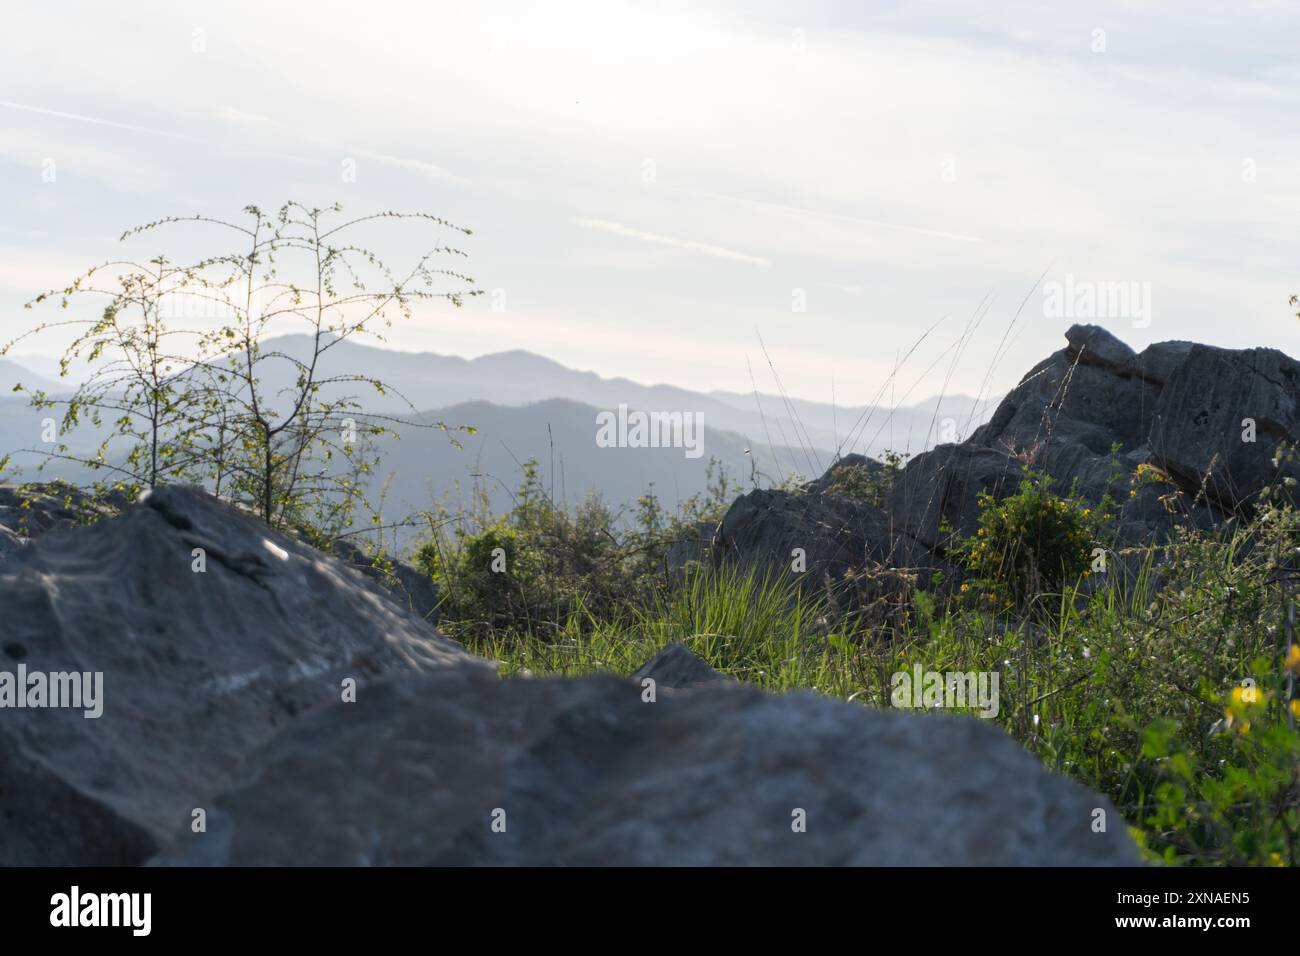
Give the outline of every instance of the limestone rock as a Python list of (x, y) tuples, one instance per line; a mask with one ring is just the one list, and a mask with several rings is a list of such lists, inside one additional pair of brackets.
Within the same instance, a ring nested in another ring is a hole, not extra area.
[[(209, 833), (182, 831), (158, 863), (248, 865), (1135, 865), (1140, 858), (1113, 805), (1072, 781), (1049, 772), (1002, 731), (976, 718), (874, 710), (809, 694), (774, 695), (728, 681), (642, 700), (639, 684), (611, 677), (501, 681), (476, 668), (447, 668), (422, 678), (400, 679), (369, 690), (356, 702), (314, 711), (257, 752), (237, 785), (212, 798)], [(1110, 824), (1104, 834), (1092, 831), (1095, 808), (1105, 810)]]
[[(102, 673), (102, 717), (86, 718), (83, 709), (0, 709), (0, 818), (6, 822), (0, 864), (130, 864), (144, 861), (201, 806), (201, 797), (225, 786), (245, 755), (304, 712), (340, 700), (342, 680), (352, 677), (363, 689), (377, 677), (463, 667), (491, 674), (493, 669), (380, 595), (356, 571), (294, 539), (279, 534), (197, 489), (170, 487), (154, 491), (142, 503), (90, 526), (50, 529), (0, 562), (0, 619), (5, 622), (0, 671)], [(197, 573), (195, 549), (201, 549), (205, 570)]]

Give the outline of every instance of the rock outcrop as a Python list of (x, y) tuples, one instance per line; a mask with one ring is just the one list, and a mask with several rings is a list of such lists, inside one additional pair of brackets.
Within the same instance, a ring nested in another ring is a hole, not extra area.
[(345, 678), (363, 687), (384, 675), (425, 673), (452, 666), (493, 673), (492, 669), (380, 594), (361, 574), (196, 489), (170, 487), (154, 491), (141, 504), (88, 527), (53, 528), (0, 561), (1, 671), (102, 675), (101, 717), (85, 717), (85, 709), (0, 709), (0, 818), (5, 822), (0, 864), (131, 864), (148, 859), (200, 805), (200, 797), (223, 788), (245, 756), (301, 714), (340, 699)]
[[(1082, 497), (1096, 503), (1111, 489), (1123, 505), (1119, 518), (1121, 543), (1138, 544), (1162, 537), (1178, 521), (1207, 529), (1232, 516), (1249, 517), (1262, 490), (1283, 478), (1300, 474), (1295, 462), (1278, 469), (1272, 464), (1279, 442), (1300, 439), (1300, 364), (1273, 349), (1236, 351), (1182, 342), (1156, 343), (1137, 354), (1100, 326), (1075, 326), (1066, 332), (1068, 346), (1039, 365), (1004, 399), (988, 423), (975, 432), (968, 444), (1007, 454), (1050, 474), (1063, 491), (1075, 486)], [(1142, 464), (1154, 465), (1172, 480), (1165, 486), (1139, 486), (1137, 498), (1127, 498), (1128, 478)], [(975, 505), (969, 495), (961, 496), (958, 510), (965, 514)], [(1183, 495), (1173, 508), (1159, 500), (1179, 491)], [(1011, 483), (1004, 481), (987, 489), (1000, 493)], [(1253, 435), (1246, 436), (1247, 422), (1254, 422)]]
[[(1164, 539), (1178, 523), (1204, 529), (1251, 515), (1266, 487), (1284, 489), (1283, 479), (1300, 477), (1300, 461), (1274, 462), (1280, 444), (1300, 442), (1300, 363), (1270, 348), (1236, 351), (1176, 341), (1153, 344), (1138, 354), (1099, 325), (1074, 325), (1066, 333), (1067, 346), (1035, 366), (1001, 402), (989, 420), (962, 443), (940, 445), (913, 458), (887, 488), (882, 508), (832, 495), (834, 467), (798, 495), (756, 491), (734, 502), (715, 537), (715, 560), (732, 560), (763, 569), (788, 566), (791, 547), (806, 547), (811, 567), (836, 575), (863, 567), (943, 567), (941, 556), (951, 534), (970, 535), (977, 526), (982, 491), (999, 498), (1014, 492), (1030, 467), (1053, 477), (1057, 489), (1097, 504), (1110, 492), (1118, 508), (1118, 546), (1140, 545)], [(1142, 465), (1150, 465), (1157, 480), (1133, 484), (1132, 477)]]

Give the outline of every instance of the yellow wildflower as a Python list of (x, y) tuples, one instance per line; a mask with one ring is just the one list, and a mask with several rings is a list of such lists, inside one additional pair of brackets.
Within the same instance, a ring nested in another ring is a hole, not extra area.
[(1243, 687), (1239, 686), (1232, 689), (1231, 698), (1233, 705), (1240, 707), (1262, 706), (1265, 702), (1265, 693), (1257, 687)]

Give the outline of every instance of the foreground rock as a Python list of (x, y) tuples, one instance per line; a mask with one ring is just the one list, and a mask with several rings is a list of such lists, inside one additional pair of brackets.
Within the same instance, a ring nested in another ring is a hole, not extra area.
[[(178, 828), (175, 844), (158, 862), (187, 865), (1091, 865), (1138, 863), (1138, 855), (1112, 805), (1073, 782), (1049, 773), (1003, 732), (976, 719), (877, 711), (808, 694), (775, 696), (730, 681), (675, 693), (660, 689), (656, 703), (644, 703), (640, 684), (611, 677), (504, 681), (472, 668), (447, 668), (422, 678), (403, 679), (365, 690), (356, 702), (316, 711), (292, 725), (252, 757), (238, 785), (208, 800), (208, 832)], [(1107, 811), (1108, 833), (1092, 832), (1095, 808)]]
[(375, 583), (409, 612), (435, 626), (439, 619), (439, 594), (437, 586), (429, 575), (410, 565), (382, 554), (373, 555), (343, 538), (334, 543), (334, 555)]
[[(119, 490), (96, 496), (57, 482), (22, 485), (0, 484), (0, 558), (50, 530), (88, 525), (119, 514), (135, 502)], [(346, 538), (338, 538), (333, 545), (334, 555), (359, 572), (403, 607), (432, 625), (438, 622), (438, 589), (429, 576), (408, 564), (384, 554), (366, 550)]]
[[(87, 719), (81, 709), (0, 709), (0, 816), (5, 822), (0, 864), (138, 864), (158, 851), (164, 840), (189, 821), (200, 796), (226, 786), (243, 757), (301, 714), (340, 699), (343, 679), (352, 678), (363, 688), (382, 675), (425, 673), (448, 667), (493, 671), (383, 596), (362, 575), (194, 489), (163, 488), (121, 515), (90, 526), (48, 530), (0, 562), (0, 620), (6, 622), (0, 648), (0, 672), (102, 672), (102, 717)], [(195, 571), (198, 548), (206, 569)]]

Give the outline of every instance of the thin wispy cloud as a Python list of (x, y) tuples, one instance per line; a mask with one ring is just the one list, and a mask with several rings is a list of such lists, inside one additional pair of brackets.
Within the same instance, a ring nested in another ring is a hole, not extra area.
[[(420, 159), (394, 155), (366, 148), (325, 146), (332, 151), (351, 158), (364, 158), (392, 167), (410, 170), (435, 181), (466, 183), (466, 179), (438, 165)], [(292, 134), (300, 140), (320, 140), (308, 132), (272, 118), (230, 107), (224, 107), (215, 114), (222, 120), (263, 128), (276, 129)]]
[[(152, 136), (210, 148), (216, 148), (225, 145), (219, 141), (159, 128), (127, 123), (104, 118), (50, 109), (28, 104), (0, 101), (0, 108), (72, 121), (76, 123), (109, 128)], [(236, 118), (244, 122), (255, 120), (273, 125), (273, 121), (229, 109), (222, 117), (229, 119)], [(295, 157), (274, 154), (274, 158), (302, 161)]]
[(70, 256), (36, 255), (22, 247), (12, 246), (0, 246), (0, 289), (11, 290), (26, 300), (50, 289), (63, 288), (87, 270), (87, 263)]
[(408, 169), (433, 180), (460, 183), (469, 182), (466, 178), (435, 164), (423, 160), (387, 154), (366, 149), (354, 149), (350, 152), (356, 156), (399, 168)]
[(674, 187), (676, 192), (693, 197), (747, 205), (751, 207), (794, 215), (856, 224), (876, 228), (880, 228), (943, 239), (971, 243), (984, 243), (984, 239), (969, 235), (935, 229), (897, 223), (828, 211), (803, 208), (762, 200), (678, 187)]
[(598, 219), (579, 218), (575, 220), (581, 226), (606, 232), (643, 242), (666, 246), (718, 258), (766, 267), (771, 265), (770, 260), (725, 247), (697, 241), (667, 236), (634, 228), (621, 223)]
[(216, 111), (216, 117), (221, 120), (255, 126), (288, 130), (288, 126), (280, 121), (261, 115), (252, 113), (227, 106)]
[(82, 123), (107, 127), (177, 140), (192, 142), (203, 142), (180, 133), (101, 118), (55, 110), (28, 104), (0, 101), (0, 107), (8, 109), (75, 121)]

